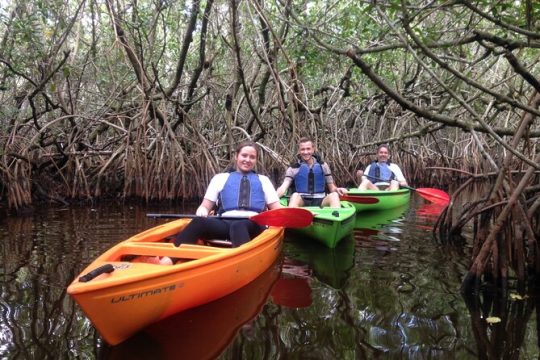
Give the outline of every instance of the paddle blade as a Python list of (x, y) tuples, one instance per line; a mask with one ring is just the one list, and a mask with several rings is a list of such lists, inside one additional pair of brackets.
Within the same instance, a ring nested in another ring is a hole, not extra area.
[(288, 228), (300, 228), (310, 226), (313, 220), (313, 214), (308, 210), (300, 208), (279, 208), (277, 209), (269, 210), (251, 217), (249, 218), (260, 225), (285, 227)]
[(379, 202), (379, 199), (375, 197), (364, 196), (352, 195), (341, 195), (339, 200), (347, 201), (355, 203), (364, 204), (374, 204)]
[(429, 188), (419, 188), (415, 189), (418, 194), (429, 201), (436, 203), (443, 204), (448, 204), (450, 201), (450, 196), (445, 192), (439, 189)]

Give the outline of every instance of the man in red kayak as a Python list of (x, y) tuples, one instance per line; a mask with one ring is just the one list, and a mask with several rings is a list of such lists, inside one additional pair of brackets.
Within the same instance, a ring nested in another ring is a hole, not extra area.
[[(347, 193), (347, 189), (337, 187), (334, 182), (329, 165), (321, 160), (317, 154), (316, 156), (312, 140), (308, 138), (300, 138), (298, 146), (298, 158), (286, 171), (284, 180), (282, 184), (276, 191), (280, 197), (286, 194), (290, 186), (294, 183), (295, 192), (291, 196), (289, 202), (289, 207), (314, 206), (328, 207), (340, 208), (340, 202), (339, 195), (343, 195)], [(325, 189), (329, 190), (328, 194)]]
[(405, 178), (399, 166), (389, 161), (390, 154), (388, 145), (383, 144), (378, 147), (377, 154), (377, 160), (374, 161), (366, 167), (365, 171), (359, 170), (357, 172), (357, 176), (361, 178), (361, 184), (357, 187), (361, 190), (379, 190), (383, 189), (390, 190), (398, 190), (400, 186), (408, 186)]

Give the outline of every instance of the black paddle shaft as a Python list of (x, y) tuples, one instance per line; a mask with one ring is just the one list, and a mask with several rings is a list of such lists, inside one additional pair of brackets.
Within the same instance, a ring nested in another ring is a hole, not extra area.
[[(155, 218), (197, 218), (201, 216), (190, 214), (169, 214), (153, 213), (149, 213), (145, 215), (148, 217)], [(246, 216), (242, 217), (240, 216), (236, 217), (228, 216), (215, 216), (209, 215), (208, 218), (217, 218), (225, 220), (242, 220), (248, 219), (251, 217)]]

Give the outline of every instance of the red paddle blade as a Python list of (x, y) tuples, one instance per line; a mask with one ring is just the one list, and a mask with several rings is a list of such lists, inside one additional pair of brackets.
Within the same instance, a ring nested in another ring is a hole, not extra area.
[(450, 196), (445, 192), (439, 189), (429, 188), (419, 188), (415, 189), (417, 193), (429, 201), (436, 203), (443, 204), (448, 204), (450, 201)]
[(300, 228), (310, 226), (313, 220), (313, 214), (308, 210), (300, 208), (279, 208), (277, 209), (269, 210), (250, 217), (250, 219), (260, 225), (273, 226), (292, 228)]
[(374, 204), (379, 202), (379, 199), (375, 197), (364, 196), (352, 195), (341, 195), (339, 200), (347, 201), (355, 203), (364, 204)]

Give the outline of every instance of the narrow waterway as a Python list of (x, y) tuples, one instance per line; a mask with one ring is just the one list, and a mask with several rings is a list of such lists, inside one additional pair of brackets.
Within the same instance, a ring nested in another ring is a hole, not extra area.
[[(91, 260), (115, 243), (167, 220), (146, 218), (146, 213), (169, 212), (193, 213), (194, 206), (154, 206), (106, 204), (65, 208), (45, 206), (24, 217), (10, 217), (0, 220), (1, 277), (0, 330), (0, 359), (208, 359), (372, 359), (456, 359), (495, 358), (538, 359), (539, 353), (536, 313), (539, 296), (519, 294), (503, 304), (485, 295), (466, 302), (459, 292), (461, 281), (468, 268), (470, 249), (467, 243), (458, 245), (441, 244), (432, 237), (431, 230), (441, 209), (414, 196), (410, 206), (381, 214), (360, 214), (354, 234), (343, 240), (336, 249), (331, 250), (308, 240), (287, 235), (281, 260), (255, 281), (237, 292), (210, 304), (179, 314), (154, 325), (118, 346), (111, 347), (104, 343), (79, 308), (66, 293), (66, 287)], [(488, 316), (502, 318), (500, 323), (487, 323)]]

